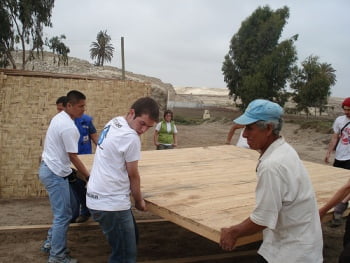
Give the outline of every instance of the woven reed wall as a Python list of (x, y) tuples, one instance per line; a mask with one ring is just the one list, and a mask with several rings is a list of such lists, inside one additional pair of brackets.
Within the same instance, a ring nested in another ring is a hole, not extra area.
[(55, 102), (58, 97), (66, 95), (68, 91), (74, 89), (83, 92), (87, 98), (87, 108), (86, 113), (93, 116), (95, 126), (99, 133), (106, 122), (117, 115), (125, 115), (131, 105), (137, 98), (149, 95), (149, 84), (132, 81), (124, 81), (113, 79), (95, 79), (83, 77), (58, 75), (45, 73), (41, 74), (35, 73), (11, 74), (7, 71), (0, 71), (0, 145), (1, 149), (0, 166), (0, 198), (21, 198), (46, 196), (46, 192), (38, 179), (38, 167), (46, 132), (50, 119), (57, 113)]

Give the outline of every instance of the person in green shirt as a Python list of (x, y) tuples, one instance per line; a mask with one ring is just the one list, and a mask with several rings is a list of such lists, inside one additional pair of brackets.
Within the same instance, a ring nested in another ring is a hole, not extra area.
[(155, 129), (154, 136), (154, 143), (157, 149), (157, 150), (172, 149), (177, 146), (177, 129), (175, 124), (173, 120), (173, 112), (170, 110), (166, 110), (164, 113), (164, 120), (158, 123)]

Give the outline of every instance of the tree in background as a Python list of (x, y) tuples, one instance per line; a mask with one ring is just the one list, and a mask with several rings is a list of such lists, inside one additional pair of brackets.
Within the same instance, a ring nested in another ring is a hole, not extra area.
[(293, 91), (294, 89), (293, 98), (294, 102), (296, 102), (297, 106), (297, 110), (304, 111), (308, 115), (310, 114), (309, 107), (313, 107), (319, 109), (320, 114), (324, 111), (328, 98), (331, 94), (330, 90), (331, 86), (335, 85), (336, 81), (335, 69), (330, 64), (324, 63), (319, 63), (319, 57), (311, 55), (302, 62), (302, 68), (295, 70), (292, 77), (290, 86)]
[(242, 22), (241, 26), (238, 32), (232, 37), (228, 54), (225, 57), (222, 68), (224, 79), (230, 92), (229, 93), (237, 104), (237, 99), (241, 99), (241, 104), (237, 105), (242, 109), (246, 108), (250, 101), (259, 98), (263, 98), (271, 100), (283, 105), (287, 102), (288, 96), (285, 87), (297, 59), (294, 43), (297, 39), (297, 35), (278, 43), (280, 37), (283, 29), (289, 16), (289, 11), (288, 7), (284, 7), (273, 12), (268, 6), (263, 7), (259, 7), (252, 15)]
[(6, 68), (9, 64), (9, 58), (7, 54), (7, 50), (6, 47), (9, 46), (13, 46), (14, 39), (13, 38), (11, 34), (11, 23), (10, 18), (3, 6), (3, 4), (0, 4), (0, 26), (1, 24), (0, 31), (0, 67)]
[[(6, 56), (7, 61), (11, 63), (13, 68), (16, 68), (15, 60), (10, 52), (15, 50), (15, 45), (19, 44), (22, 50), (22, 69), (25, 69), (25, 65), (29, 60), (34, 58), (34, 51), (41, 52), (44, 44), (42, 37), (43, 33), (43, 27), (46, 26), (51, 27), (51, 12), (54, 5), (54, 0), (1, 0), (0, 3), (1, 27), (0, 48), (2, 51)], [(25, 53), (28, 49), (28, 54)]]
[(111, 62), (113, 56), (114, 48), (110, 42), (111, 42), (111, 37), (108, 35), (106, 30), (104, 31), (101, 30), (97, 35), (96, 42), (92, 42), (90, 50), (90, 55), (91, 59), (97, 59), (95, 63), (96, 66), (102, 66), (104, 65), (104, 61)]
[(61, 41), (64, 39), (66, 39), (66, 36), (62, 34), (59, 38), (58, 36), (53, 37), (49, 40), (46, 39), (46, 45), (52, 50), (53, 56), (53, 62), (55, 65), (56, 61), (56, 53), (58, 57), (58, 65), (59, 67), (62, 61), (63, 63), (63, 65), (68, 65), (68, 55), (70, 51), (70, 49)]

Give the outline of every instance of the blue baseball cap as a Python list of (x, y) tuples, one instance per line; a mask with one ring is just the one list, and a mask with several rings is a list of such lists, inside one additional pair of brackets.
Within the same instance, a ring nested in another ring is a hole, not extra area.
[(249, 103), (249, 104), (244, 113), (239, 117), (234, 120), (235, 123), (243, 125), (247, 125), (251, 124), (260, 120), (266, 121), (271, 120), (278, 120), (282, 117), (283, 113), (283, 109), (279, 104), (272, 102), (268, 100), (260, 99), (256, 99)]

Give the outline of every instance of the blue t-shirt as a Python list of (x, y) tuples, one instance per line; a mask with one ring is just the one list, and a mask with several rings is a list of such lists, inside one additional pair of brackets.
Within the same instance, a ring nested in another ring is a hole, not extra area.
[(75, 124), (77, 127), (79, 131), (80, 135), (78, 146), (78, 154), (91, 154), (92, 152), (92, 148), (90, 134), (97, 133), (96, 129), (93, 124), (92, 120), (93, 120), (91, 116), (84, 114), (83, 115), (83, 116), (75, 119)]

